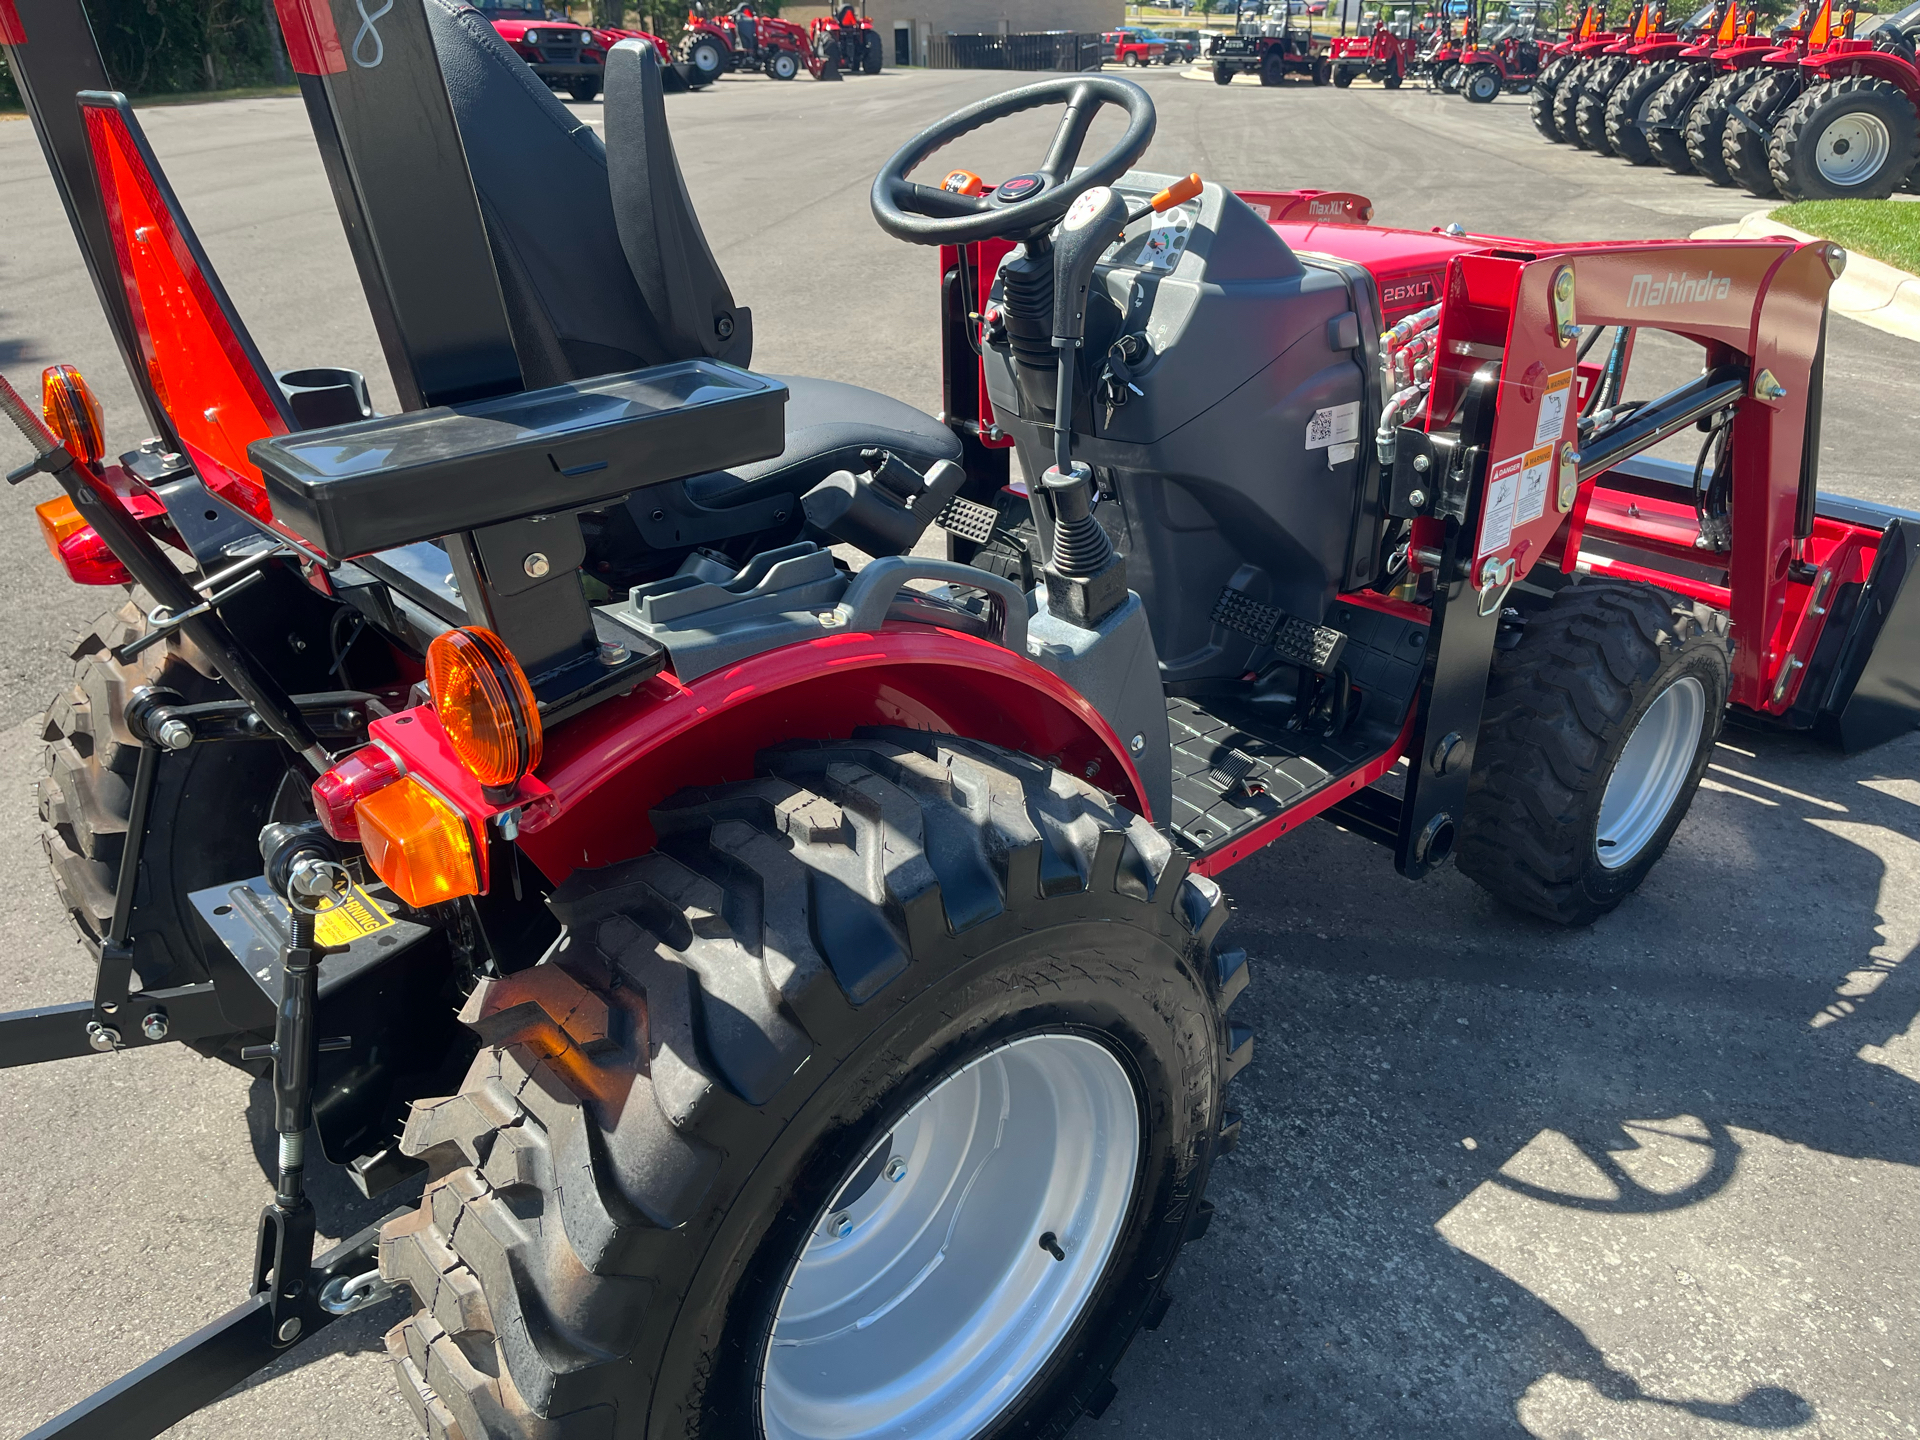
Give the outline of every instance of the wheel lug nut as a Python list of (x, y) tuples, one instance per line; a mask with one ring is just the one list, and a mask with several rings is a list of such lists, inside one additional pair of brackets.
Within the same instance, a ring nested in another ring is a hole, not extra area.
[(902, 1157), (895, 1156), (887, 1162), (884, 1172), (886, 1177), (890, 1182), (898, 1183), (904, 1180), (908, 1173), (908, 1164)]
[(854, 1226), (851, 1216), (843, 1212), (832, 1216), (828, 1223), (829, 1232), (836, 1238), (846, 1238), (853, 1232)]

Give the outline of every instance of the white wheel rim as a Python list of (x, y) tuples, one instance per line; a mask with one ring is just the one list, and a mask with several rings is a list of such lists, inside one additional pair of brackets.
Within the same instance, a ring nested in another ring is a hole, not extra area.
[(1891, 136), (1881, 117), (1865, 112), (1851, 112), (1839, 116), (1826, 126), (1815, 146), (1815, 164), (1822, 178), (1834, 185), (1849, 187), (1861, 184), (1875, 176), (1885, 164), (1891, 152)]
[[(1081, 1036), (1055, 1033), (1024, 1037), (992, 1050), (933, 1087), (865, 1158), (815, 1223), (778, 1306), (760, 1380), (760, 1410), (766, 1440), (963, 1440), (987, 1429), (1010, 1408), (1058, 1349), (1086, 1308), (1125, 1227), (1139, 1162), (1139, 1101), (1126, 1069), (1106, 1046)], [(1057, 1260), (1041, 1243), (1049, 1235), (1065, 1258)]]
[(1663, 690), (1644, 713), (1624, 747), (1603, 795), (1595, 842), (1599, 864), (1611, 871), (1633, 862), (1661, 830), (1690, 773), (1706, 718), (1706, 692), (1697, 677), (1684, 676)]

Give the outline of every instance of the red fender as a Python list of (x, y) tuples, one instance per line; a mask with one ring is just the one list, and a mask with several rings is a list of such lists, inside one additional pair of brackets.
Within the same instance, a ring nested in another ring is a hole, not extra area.
[[(655, 843), (647, 814), (659, 801), (684, 788), (751, 779), (757, 751), (786, 741), (845, 739), (862, 726), (903, 726), (958, 735), (1034, 754), (1096, 783), (1141, 815), (1149, 814), (1142, 783), (1123, 744), (1085, 698), (1040, 665), (989, 641), (926, 626), (897, 623), (879, 632), (836, 635), (776, 649), (685, 684), (662, 673), (626, 696), (601, 703), (547, 734), (536, 786), (528, 787), (519, 838), (524, 852), (556, 884), (576, 868), (600, 867), (642, 854)], [(376, 721), (372, 737), (399, 753), (408, 770), (462, 809), (478, 831), (500, 807), (488, 806), (469, 777), (458, 771), (429, 710)]]

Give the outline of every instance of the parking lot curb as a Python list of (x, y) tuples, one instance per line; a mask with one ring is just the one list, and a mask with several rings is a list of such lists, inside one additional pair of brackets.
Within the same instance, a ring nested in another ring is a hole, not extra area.
[[(1855, 252), (1849, 252), (1845, 271), (1829, 290), (1830, 309), (1888, 333), (1920, 343), (1920, 278)], [(1770, 219), (1768, 209), (1752, 211), (1737, 222), (1710, 226), (1693, 231), (1690, 238), (1709, 239), (1788, 237), (1807, 242), (1820, 238)]]

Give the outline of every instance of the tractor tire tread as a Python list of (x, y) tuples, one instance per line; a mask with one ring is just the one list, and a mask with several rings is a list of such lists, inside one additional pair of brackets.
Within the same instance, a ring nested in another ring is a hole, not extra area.
[(1726, 168), (1722, 136), (1730, 117), (1728, 106), (1736, 101), (1754, 84), (1764, 77), (1764, 72), (1751, 68), (1720, 76), (1703, 90), (1688, 112), (1685, 134), (1687, 152), (1695, 170), (1717, 186), (1731, 188), (1735, 182)]
[[(1851, 76), (1809, 86), (1785, 109), (1769, 138), (1766, 157), (1770, 178), (1783, 197), (1790, 201), (1836, 198), (1884, 199), (1903, 187), (1920, 191), (1920, 123), (1913, 105), (1895, 84), (1875, 76)], [(1794, 162), (1813, 137), (1808, 134), (1821, 111), (1832, 102), (1865, 96), (1882, 103), (1884, 121), (1894, 131), (1888, 163), (1866, 185), (1844, 193), (1835, 186), (1833, 196), (1811, 193), (1820, 182), (1797, 168)], [(1899, 157), (1903, 148), (1906, 158), (1904, 165)]]
[[(1586, 842), (1580, 814), (1599, 778), (1610, 731), (1636, 704), (1635, 686), (1653, 679), (1666, 657), (1703, 637), (1725, 649), (1726, 621), (1720, 612), (1641, 583), (1591, 580), (1562, 591), (1554, 604), (1529, 617), (1522, 644), (1496, 655), (1480, 731), (1480, 748), (1461, 825), (1458, 861), (1461, 871), (1510, 904), (1563, 924), (1587, 924), (1601, 912), (1580, 885)], [(1722, 725), (1723, 711), (1707, 716), (1708, 750)], [(1675, 804), (1683, 816), (1690, 794)], [(1578, 845), (1564, 843), (1577, 832)]]
[(1736, 103), (1743, 114), (1761, 126), (1766, 133), (1756, 134), (1737, 116), (1729, 112), (1722, 129), (1722, 162), (1735, 185), (1762, 199), (1776, 194), (1776, 186), (1769, 164), (1770, 138), (1774, 118), (1787, 108), (1804, 85), (1798, 70), (1769, 73), (1745, 91)]
[(1696, 173), (1693, 161), (1688, 153), (1685, 132), (1686, 121), (1693, 104), (1710, 81), (1696, 65), (1682, 65), (1657, 91), (1647, 105), (1641, 130), (1655, 162), (1677, 175), (1690, 175)]
[(386, 1338), (402, 1392), (426, 1433), (468, 1440), (604, 1440), (622, 1395), (644, 1386), (631, 1357), (654, 1309), (655, 1278), (682, 1239), (674, 1232), (707, 1204), (723, 1158), (707, 1122), (770, 1102), (816, 1053), (837, 1051), (856, 1031), (857, 1010), (909, 975), (919, 944), (1058, 897), (1113, 893), (1161, 911), (1201, 956), (1219, 1014), (1223, 1076), (1246, 1062), (1252, 1031), (1223, 1017), (1247, 981), (1245, 952), (1215, 945), (1229, 909), (1219, 886), (1196, 875), (1163, 835), (1100, 792), (1036, 759), (942, 734), (875, 728), (846, 741), (786, 744), (758, 755), (755, 780), (674, 794), (651, 814), (659, 848), (635, 860), (569, 877), (549, 900), (566, 931), (538, 966), (476, 984), (460, 1015), (483, 1044), (458, 1094), (414, 1105), (400, 1148), (427, 1161), (430, 1178), (419, 1210), (384, 1227), (380, 1272), (413, 1292), (415, 1311)]
[(1650, 108), (1652, 99), (1683, 66), (1683, 62), (1663, 61), (1634, 69), (1613, 91), (1608, 101), (1605, 117), (1607, 139), (1614, 153), (1636, 165), (1651, 165), (1659, 162), (1650, 144), (1642, 123)]
[[(84, 940), (97, 943), (105, 934), (113, 913), (117, 873), (128, 829), (140, 744), (126, 724), (125, 707), (137, 689), (162, 686), (179, 692), (189, 704), (226, 695), (211, 662), (179, 631), (122, 664), (112, 650), (146, 633), (147, 596), (137, 590), (126, 603), (98, 617), (72, 650), (73, 677), (51, 702), (43, 721), (44, 771), (36, 786), (42, 841), (58, 897)], [(204, 966), (191, 940), (189, 917), (173, 914), (170, 923), (151, 923), (136, 940), (136, 969), (149, 988), (205, 979)], [(171, 814), (192, 784), (187, 766), (163, 760), (153, 800), (157, 822)], [(155, 905), (157, 856), (144, 851), (138, 896), (144, 906)], [(152, 832), (166, 835), (171, 827), (156, 823)], [(163, 844), (174, 846), (179, 837), (168, 835)]]

